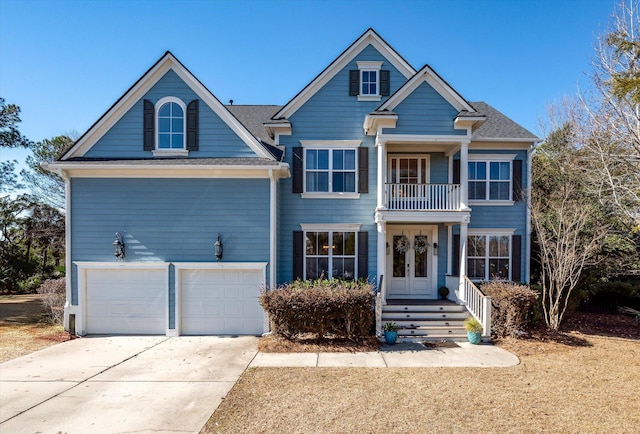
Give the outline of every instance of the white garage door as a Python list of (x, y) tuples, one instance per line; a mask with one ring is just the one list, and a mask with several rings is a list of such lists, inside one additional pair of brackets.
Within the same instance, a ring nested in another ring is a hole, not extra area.
[(260, 287), (264, 280), (264, 269), (184, 269), (179, 272), (181, 299), (181, 334), (188, 335), (233, 334), (256, 335), (264, 333), (264, 314), (258, 300)]
[(86, 299), (87, 307), (86, 316), (87, 320), (86, 331), (90, 334), (166, 334), (167, 290), (167, 275), (166, 270), (156, 269), (86, 269)]

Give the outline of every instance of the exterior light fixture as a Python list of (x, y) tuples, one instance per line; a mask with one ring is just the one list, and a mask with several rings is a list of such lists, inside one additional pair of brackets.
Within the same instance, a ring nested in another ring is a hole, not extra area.
[(221, 236), (222, 235), (218, 234), (217, 240), (214, 244), (214, 253), (217, 260), (220, 261), (223, 257), (223, 244), (221, 240)]
[(438, 255), (438, 250), (439, 246), (438, 243), (433, 243), (433, 255), (436, 256)]
[(123, 241), (123, 239), (120, 233), (116, 231), (115, 235), (115, 239), (113, 243), (114, 251), (114, 255), (116, 258), (116, 260), (124, 260), (125, 256), (125, 245)]

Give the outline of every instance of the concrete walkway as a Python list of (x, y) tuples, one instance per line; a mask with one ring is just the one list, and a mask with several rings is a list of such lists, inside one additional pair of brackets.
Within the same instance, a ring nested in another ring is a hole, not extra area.
[(445, 347), (430, 347), (417, 343), (401, 343), (391, 346), (383, 346), (379, 352), (351, 353), (258, 353), (251, 363), (249, 367), (362, 367), (377, 368), (392, 367), (396, 368), (411, 367), (508, 367), (518, 365), (519, 361), (518, 357), (507, 351), (492, 345), (473, 345), (467, 342), (459, 342), (457, 346)]

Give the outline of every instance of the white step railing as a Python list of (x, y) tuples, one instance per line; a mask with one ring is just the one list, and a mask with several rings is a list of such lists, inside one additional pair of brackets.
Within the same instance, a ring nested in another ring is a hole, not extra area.
[(386, 206), (388, 210), (409, 210), (452, 211), (460, 209), (461, 197), (460, 184), (405, 184), (391, 183), (385, 184)]
[(466, 303), (466, 306), (469, 311), (483, 326), (483, 337), (490, 337), (491, 333), (491, 298), (483, 294), (481, 290), (475, 286), (473, 282), (464, 275), (461, 287), (462, 289), (461, 299)]

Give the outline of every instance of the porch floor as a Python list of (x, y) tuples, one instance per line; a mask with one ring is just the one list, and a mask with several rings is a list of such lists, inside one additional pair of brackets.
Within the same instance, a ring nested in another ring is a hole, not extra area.
[(450, 300), (422, 299), (405, 299), (391, 298), (387, 298), (386, 302), (389, 305), (395, 305), (422, 306), (445, 305), (456, 305), (456, 303)]

